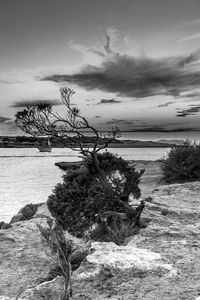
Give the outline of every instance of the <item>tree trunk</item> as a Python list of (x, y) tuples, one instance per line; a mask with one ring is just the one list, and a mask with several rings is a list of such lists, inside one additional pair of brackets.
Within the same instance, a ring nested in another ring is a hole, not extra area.
[(94, 163), (95, 169), (96, 167), (97, 173), (99, 175), (97, 175), (102, 185), (111, 196), (114, 196), (114, 192), (106, 177), (105, 171), (100, 167), (98, 159), (96, 154), (94, 153), (92, 153), (91, 156)]

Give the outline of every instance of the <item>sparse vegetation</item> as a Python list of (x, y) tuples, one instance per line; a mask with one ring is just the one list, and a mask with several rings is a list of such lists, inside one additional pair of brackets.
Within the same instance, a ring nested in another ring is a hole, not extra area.
[(54, 227), (55, 228), (52, 227), (53, 223), (49, 220), (48, 225), (50, 226), (47, 228), (42, 227), (40, 224), (37, 224), (38, 228), (40, 231), (42, 237), (51, 249), (52, 251), (55, 255), (56, 262), (56, 266), (49, 275), (49, 277), (50, 281), (55, 274), (55, 276), (62, 275), (64, 278), (64, 286), (63, 295), (61, 295), (61, 300), (69, 300), (72, 295), (71, 278), (71, 269), (70, 256), (72, 252), (71, 242), (70, 241), (66, 241), (62, 228), (58, 226)]
[(34, 204), (30, 203), (31, 204), (28, 204), (22, 208), (19, 212), (20, 215), (21, 213), (25, 221), (26, 220), (30, 220), (34, 215), (37, 211), (38, 207), (42, 205), (43, 203)]
[(163, 160), (162, 163), (161, 167), (164, 175), (163, 180), (168, 183), (173, 183), (186, 182), (200, 180), (200, 144), (194, 143), (192, 143), (188, 140), (186, 140), (183, 146), (176, 146), (172, 147), (166, 159)]
[(118, 245), (122, 245), (126, 242), (126, 238), (127, 238), (137, 233), (138, 229), (134, 224), (126, 223), (128, 224), (123, 224), (123, 222), (119, 222), (119, 224), (117, 221), (113, 222), (112, 226), (108, 226), (107, 222), (103, 222), (97, 226), (94, 230), (91, 230), (90, 237), (92, 239), (96, 241), (105, 242), (113, 242)]

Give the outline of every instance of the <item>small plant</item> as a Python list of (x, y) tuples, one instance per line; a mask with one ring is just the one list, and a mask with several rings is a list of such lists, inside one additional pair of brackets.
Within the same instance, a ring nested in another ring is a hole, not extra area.
[(102, 223), (102, 224), (97, 226), (94, 230), (91, 231), (90, 236), (92, 240), (103, 242), (113, 242), (118, 245), (122, 245), (124, 244), (126, 239), (136, 233), (138, 229), (132, 224), (126, 224), (119, 226), (116, 225), (116, 226), (109, 227), (106, 223)]
[(194, 143), (192, 143), (188, 140), (186, 140), (182, 146), (173, 146), (168, 154), (167, 158), (162, 161), (161, 167), (164, 175), (163, 180), (168, 183), (185, 182), (200, 180), (200, 144)]
[(22, 214), (25, 221), (26, 220), (30, 220), (34, 215), (37, 211), (38, 207), (42, 205), (42, 203), (37, 204), (33, 204), (32, 203), (28, 204), (22, 208), (19, 212), (19, 214)]
[(49, 274), (50, 278), (51, 279), (53, 275), (57, 274), (57, 276), (61, 274), (64, 278), (64, 289), (63, 294), (61, 297), (62, 300), (69, 300), (72, 295), (71, 276), (71, 269), (70, 256), (72, 252), (71, 242), (70, 241), (66, 241), (62, 228), (59, 226), (55, 226), (53, 229), (53, 223), (51, 219), (48, 219), (47, 222), (49, 226), (49, 227), (45, 228), (38, 224), (37, 225), (42, 237), (54, 253), (56, 254), (58, 263), (56, 268)]

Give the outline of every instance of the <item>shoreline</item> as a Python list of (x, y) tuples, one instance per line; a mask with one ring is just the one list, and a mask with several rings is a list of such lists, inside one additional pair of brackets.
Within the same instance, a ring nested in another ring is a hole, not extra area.
[[(106, 148), (155, 148), (170, 148), (174, 146), (181, 147), (182, 145), (177, 144), (173, 143), (148, 141), (132, 140), (121, 140), (123, 141), (110, 143)], [(33, 143), (19, 143), (13, 142), (8, 143), (0, 143), (0, 148), (39, 148)], [(78, 148), (76, 147), (75, 147), (71, 144), (67, 145), (57, 144), (52, 144), (52, 148)], [(93, 144), (94, 143), (88, 142), (90, 143), (84, 143), (84, 147), (92, 148)], [(99, 148), (103, 145), (98, 145)]]

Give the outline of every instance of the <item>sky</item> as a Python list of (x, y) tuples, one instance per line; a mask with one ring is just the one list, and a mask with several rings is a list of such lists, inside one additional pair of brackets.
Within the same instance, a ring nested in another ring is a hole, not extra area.
[(0, 135), (15, 135), (24, 134), (15, 125), (15, 114), (28, 105), (36, 105), (41, 102), (49, 102), (55, 111), (62, 113), (65, 109), (60, 99), (60, 88), (65, 87), (73, 88), (76, 92), (72, 99), (72, 104), (77, 106), (90, 123), (100, 130), (108, 130), (112, 127), (117, 126), (123, 131), (195, 131), (200, 130), (200, 0), (60, 0), (1, 0), (0, 5)]

